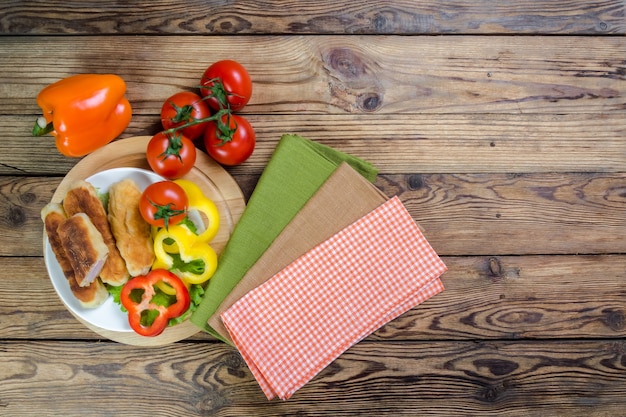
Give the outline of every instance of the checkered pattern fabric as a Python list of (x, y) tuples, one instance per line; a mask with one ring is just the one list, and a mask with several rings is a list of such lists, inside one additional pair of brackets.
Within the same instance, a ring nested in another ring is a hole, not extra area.
[(391, 320), (443, 290), (439, 277), (447, 268), (424, 237), (416, 224), (398, 198), (394, 197), (302, 256), (266, 282), (248, 293), (220, 316), (237, 347), (269, 400), (275, 397), (287, 399), (347, 349)]

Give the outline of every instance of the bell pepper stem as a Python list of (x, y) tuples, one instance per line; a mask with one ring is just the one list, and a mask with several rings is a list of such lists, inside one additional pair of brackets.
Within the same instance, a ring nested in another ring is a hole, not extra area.
[(37, 137), (39, 136), (43, 136), (54, 131), (54, 127), (52, 122), (48, 123), (46, 123), (46, 119), (43, 117), (38, 117), (33, 127), (32, 131), (32, 135)]

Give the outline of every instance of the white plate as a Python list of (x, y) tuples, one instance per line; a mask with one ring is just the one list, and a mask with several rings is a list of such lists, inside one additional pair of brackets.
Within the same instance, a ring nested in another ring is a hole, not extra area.
[[(119, 332), (133, 332), (128, 323), (128, 315), (120, 310), (120, 306), (114, 302), (111, 296), (99, 307), (90, 309), (82, 307), (71, 291), (68, 283), (59, 265), (47, 239), (44, 243), (44, 257), (46, 266), (54, 288), (65, 305), (73, 314), (85, 321), (101, 329)], [(152, 183), (164, 180), (164, 178), (151, 171), (137, 168), (115, 168), (99, 172), (87, 178), (86, 181), (90, 183), (101, 193), (106, 193), (111, 185), (124, 179), (129, 178), (133, 180), (142, 191)]]
[[(77, 320), (102, 337), (121, 343), (138, 346), (162, 346), (186, 339), (198, 333), (201, 329), (188, 320), (178, 325), (169, 327), (160, 335), (153, 337), (145, 337), (130, 331), (124, 314), (113, 309), (107, 309), (106, 304), (97, 309), (88, 311), (79, 305), (70, 293), (65, 281), (57, 279), (62, 275), (55, 261), (50, 248), (45, 248), (48, 243), (46, 233), (43, 229), (43, 240), (44, 254), (52, 282), (64, 304)], [(122, 171), (115, 171), (111, 169), (121, 168), (138, 176), (145, 186), (154, 180), (144, 152), (152, 136), (136, 136), (114, 141), (81, 159), (65, 176), (52, 196), (51, 202), (60, 203), (64, 196), (75, 181), (95, 178), (103, 190), (113, 183), (113, 179), (107, 176), (99, 178), (105, 169), (117, 175)], [(197, 184), (209, 198), (216, 203), (220, 216), (220, 229), (211, 244), (219, 255), (226, 244), (245, 208), (244, 196), (237, 183), (224, 168), (202, 151), (198, 151), (195, 165), (189, 173), (183, 177)], [(98, 325), (92, 324), (93, 315), (97, 316)], [(95, 311), (107, 311), (101, 313)]]

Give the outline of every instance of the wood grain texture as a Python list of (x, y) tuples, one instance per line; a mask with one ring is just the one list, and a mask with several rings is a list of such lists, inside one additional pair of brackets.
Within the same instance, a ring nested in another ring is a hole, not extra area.
[[(349, 350), (296, 394), (291, 401), (267, 401), (236, 351), (222, 344), (208, 343), (178, 343), (170, 346), (151, 349), (149, 355), (138, 349), (112, 343), (10, 342), (0, 343), (0, 361), (14, 365), (1, 368), (0, 375), (2, 390), (11, 395), (0, 397), (3, 413), (15, 416), (39, 416), (43, 410), (54, 415), (78, 416), (87, 406), (93, 415), (169, 416), (173, 415), (254, 416), (296, 415), (337, 416), (371, 415), (412, 416), (418, 411), (427, 409), (429, 415), (517, 416), (521, 414), (532, 416), (597, 416), (620, 415), (626, 405), (626, 347), (623, 341), (555, 342), (457, 342), (387, 343), (362, 342)], [(24, 409), (23, 402), (41, 405)], [(107, 357), (106, 365), (96, 358)]]
[[(624, 18), (625, 2), (618, 0), (606, 1), (596, 0), (586, 1), (548, 2), (537, 0), (516, 1), (462, 0), (452, 2), (393, 0), (380, 3), (372, 0), (357, 2), (339, 2), (326, 0), (305, 3), (294, 1), (204, 1), (198, 0), (152, 1), (149, 6), (133, 8), (119, 4), (105, 4), (95, 1), (74, 1), (70, 3), (56, 0), (5, 0), (0, 15), (0, 34), (34, 35), (39, 34), (69, 35), (78, 34), (211, 34), (216, 35), (267, 34), (463, 34), (471, 33), (512, 34), (624, 34), (626, 30)], [(41, 13), (42, 9), (50, 10), (44, 17)]]
[[(250, 72), (255, 88), (244, 113), (269, 114), (453, 114), (497, 113), (553, 115), (591, 113), (598, 115), (616, 112), (623, 115), (626, 108), (626, 37), (513, 37), (463, 36), (446, 37), (360, 36), (293, 36), (285, 37), (255, 36), (211, 38), (198, 36), (88, 37), (4, 37), (0, 46), (0, 106), (6, 114), (34, 115), (40, 112), (34, 99), (46, 85), (76, 73), (114, 71), (127, 81), (129, 99), (136, 114), (158, 114), (164, 100), (175, 92), (196, 87), (203, 72), (209, 64), (218, 60), (236, 57)], [(33, 68), (28, 78), (22, 76), (23, 68)]]
[[(297, 133), (308, 138), (369, 160), (384, 174), (481, 173), (549, 173), (594, 172), (615, 173), (626, 172), (626, 115), (618, 113), (600, 115), (588, 114), (543, 115), (539, 114), (501, 114), (353, 115), (246, 115), (257, 133), (257, 145), (251, 158), (239, 167), (227, 168), (234, 176), (259, 175), (269, 160), (281, 136), (286, 133)], [(0, 175), (65, 175), (78, 160), (64, 157), (57, 152), (52, 136), (34, 138), (29, 135), (36, 116), (0, 116), (0, 127), (5, 133), (4, 144), (17, 149), (28, 143), (29, 153), (9, 152), (0, 154)], [(153, 135), (161, 129), (157, 124), (160, 117), (156, 115), (136, 115), (122, 136)]]
[(529, 256), (443, 257), (449, 269), (442, 277), (445, 291), (390, 323), (374, 334), (373, 338), (381, 340), (435, 340), (494, 339), (521, 340), (525, 339), (626, 338), (626, 290), (623, 284), (626, 274), (625, 258), (621, 255), (575, 256), (540, 256)]
[[(626, 278), (626, 255), (568, 256), (539, 256), (500, 256), (442, 257), (449, 269), (442, 277), (445, 291), (378, 330), (368, 340), (388, 341), (465, 340), (492, 340), (622, 338), (626, 337), (626, 290), (623, 283)], [(103, 338), (86, 328), (67, 311), (52, 286), (41, 258), (10, 257), (0, 258), (4, 269), (12, 271), (0, 280), (0, 295), (4, 301), (0, 306), (0, 316), (7, 318), (0, 322), (0, 339), (40, 340), (61, 339), (98, 340)], [(207, 334), (197, 333), (192, 340), (213, 340)]]
[[(624, 253), (626, 249), (624, 238), (626, 234), (625, 210), (626, 196), (626, 175), (582, 174), (543, 174), (539, 175), (523, 174), (474, 174), (384, 177), (378, 181), (392, 181), (381, 187), (389, 195), (398, 194), (412, 216), (426, 231), (426, 235), (433, 246), (444, 254), (464, 255), (471, 254), (556, 254)], [(394, 178), (398, 180), (398, 188), (393, 184)]]
[[(40, 0), (5, 0), (0, 9), (0, 127), (4, 133), (0, 164), (0, 317), (0, 415), (14, 417), (47, 415), (150, 416), (394, 416), (615, 417), (626, 411), (626, 36), (626, 0), (489, 0), (349, 2), (174, 0), (115, 2)], [(447, 290), (391, 322), (350, 349), (286, 402), (267, 402), (238, 352), (203, 333), (172, 345), (152, 348), (127, 346), (103, 339), (75, 319), (64, 307), (49, 281), (42, 257), (42, 228), (39, 212), (76, 161), (58, 154), (51, 137), (30, 138), (31, 125), (40, 113), (35, 97), (44, 86), (72, 74), (113, 72), (124, 77), (135, 115), (121, 138), (153, 134), (160, 130), (158, 113), (164, 100), (175, 92), (194, 89), (204, 69), (215, 60), (235, 58), (249, 69), (255, 86), (251, 102), (242, 112), (257, 130), (257, 149), (246, 164), (228, 169), (248, 200), (282, 133), (296, 133), (371, 161), (381, 172), (375, 184), (388, 195), (398, 195), (450, 269), (441, 277)]]
[[(438, 253), (445, 255), (580, 254), (626, 253), (626, 224), (624, 220), (626, 200), (626, 173), (610, 174), (581, 173), (565, 174), (424, 174), (416, 173), (379, 176), (375, 184), (388, 196), (398, 195), (413, 217), (425, 230), (426, 236)], [(42, 256), (40, 210), (49, 201), (60, 179), (43, 177), (0, 177), (0, 192), (4, 197), (0, 202), (0, 212), (4, 220), (0, 224), (0, 233), (14, 243), (0, 246), (0, 256)], [(247, 184), (240, 178), (243, 188), (251, 192), (258, 178), (252, 175)]]

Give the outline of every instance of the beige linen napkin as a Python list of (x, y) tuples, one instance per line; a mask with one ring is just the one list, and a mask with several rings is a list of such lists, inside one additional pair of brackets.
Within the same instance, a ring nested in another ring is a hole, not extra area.
[(244, 276), (238, 284), (224, 300), (213, 315), (209, 318), (208, 323), (227, 343), (233, 343), (228, 332), (221, 321), (220, 315), (240, 298), (269, 279), (300, 256), (382, 204), (388, 198), (347, 163), (342, 163), (331, 175)]

